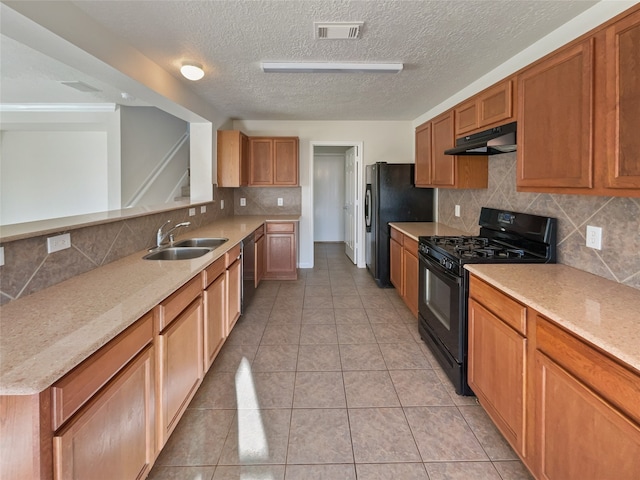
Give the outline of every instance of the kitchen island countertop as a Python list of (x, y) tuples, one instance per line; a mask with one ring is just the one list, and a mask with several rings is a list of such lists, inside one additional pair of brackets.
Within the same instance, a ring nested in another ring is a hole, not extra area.
[(229, 241), (204, 256), (195, 259), (176, 261), (151, 261), (142, 259), (145, 250), (105, 265), (0, 307), (0, 395), (29, 395), (43, 391), (91, 355), (234, 246), (263, 223), (271, 221), (299, 221), (299, 215), (280, 216), (238, 216), (222, 219), (184, 234), (176, 239), (195, 237), (227, 237)]
[(640, 372), (640, 290), (561, 264), (468, 264), (464, 267), (473, 274), (524, 304), (528, 305), (549, 319)]

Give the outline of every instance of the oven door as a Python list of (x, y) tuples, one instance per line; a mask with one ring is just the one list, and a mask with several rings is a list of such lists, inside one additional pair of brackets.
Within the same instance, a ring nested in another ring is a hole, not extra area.
[(437, 337), (439, 349), (444, 347), (450, 356), (449, 363), (452, 359), (459, 364), (463, 363), (465, 353), (463, 324), (464, 304), (464, 289), (462, 285), (463, 278), (446, 270), (435, 261), (420, 254), (419, 291), (419, 312), (429, 331)]

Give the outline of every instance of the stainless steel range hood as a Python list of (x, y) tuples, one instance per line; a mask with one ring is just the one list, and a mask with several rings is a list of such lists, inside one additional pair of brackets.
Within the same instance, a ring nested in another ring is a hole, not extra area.
[(447, 150), (444, 153), (448, 155), (492, 155), (516, 151), (516, 122), (511, 123), (457, 139), (455, 147)]

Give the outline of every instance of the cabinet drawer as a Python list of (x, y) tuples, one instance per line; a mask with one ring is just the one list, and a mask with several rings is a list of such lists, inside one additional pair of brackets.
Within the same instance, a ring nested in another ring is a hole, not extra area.
[(225, 268), (229, 268), (229, 266), (233, 264), (239, 257), (240, 259), (241, 251), (241, 246), (242, 245), (238, 244), (225, 253)]
[(202, 293), (202, 285), (200, 277), (196, 276), (190, 281), (158, 305), (156, 311), (158, 315), (158, 331), (164, 330), (185, 308), (191, 304), (196, 297)]
[(610, 402), (615, 405), (637, 422), (640, 422), (640, 375), (628, 369), (591, 347), (556, 325), (538, 315), (536, 319), (536, 328), (537, 348)]
[(404, 238), (404, 244), (403, 242), (404, 249), (410, 252), (417, 257), (418, 253), (418, 242), (415, 240), (405, 235)]
[(526, 337), (526, 307), (474, 276), (471, 276), (472, 280), (470, 283), (470, 296), (476, 300), (510, 326)]
[(277, 223), (269, 222), (266, 229), (267, 233), (293, 233), (295, 229), (295, 226), (293, 222), (283, 223)]
[(221, 257), (203, 271), (203, 289), (205, 289), (217, 278), (226, 271), (225, 261), (224, 257)]
[(52, 422), (54, 431), (58, 429), (111, 379), (153, 339), (153, 317), (150, 312), (130, 327), (53, 385), (52, 390)]
[(403, 245), (403, 240), (404, 236), (401, 232), (394, 228), (390, 228), (390, 235), (392, 239), (396, 241), (401, 245)]

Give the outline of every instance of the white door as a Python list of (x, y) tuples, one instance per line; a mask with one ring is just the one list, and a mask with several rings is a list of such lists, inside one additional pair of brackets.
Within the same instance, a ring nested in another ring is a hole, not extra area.
[(345, 253), (355, 265), (356, 262), (356, 224), (355, 220), (356, 216), (355, 208), (357, 199), (356, 151), (357, 147), (353, 147), (345, 152), (345, 194), (344, 217), (344, 225)]

